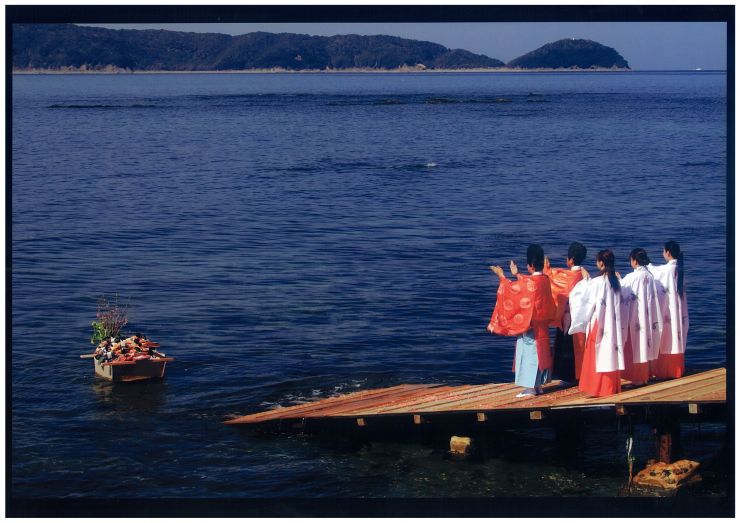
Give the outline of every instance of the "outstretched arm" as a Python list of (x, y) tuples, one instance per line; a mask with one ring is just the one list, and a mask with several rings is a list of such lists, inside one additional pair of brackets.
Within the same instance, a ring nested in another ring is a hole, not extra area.
[(493, 266), (489, 266), (490, 270), (495, 274), (501, 279), (506, 279), (503, 269), (500, 266), (496, 265), (491, 265)]

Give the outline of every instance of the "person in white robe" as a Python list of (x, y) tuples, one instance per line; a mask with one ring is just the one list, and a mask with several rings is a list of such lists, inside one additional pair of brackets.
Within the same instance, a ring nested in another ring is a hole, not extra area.
[(658, 357), (651, 366), (651, 373), (658, 378), (677, 378), (683, 376), (685, 370), (684, 355), (686, 349), (689, 323), (689, 319), (683, 269), (683, 263), (684, 255), (677, 243), (671, 240), (665, 243), (663, 253), (667, 263), (663, 265), (648, 264), (648, 268), (658, 283), (659, 301), (664, 325), (660, 343)]
[(658, 358), (663, 322), (659, 301), (658, 285), (647, 267), (650, 261), (645, 250), (641, 248), (631, 250), (629, 258), (633, 271), (621, 279), (621, 312), (623, 329), (625, 369), (621, 376), (636, 385), (646, 384), (650, 377), (650, 362)]
[(599, 277), (589, 278), (584, 270), (584, 279), (577, 284), (570, 293), (569, 300), (571, 316), (570, 334), (586, 332), (586, 345), (579, 384), (579, 389), (589, 395), (595, 397), (615, 394), (621, 390), (620, 373), (624, 368), (624, 348), (622, 335), (621, 302), (620, 284), (614, 269), (614, 253), (609, 249), (600, 251), (596, 257), (596, 264), (601, 273)]

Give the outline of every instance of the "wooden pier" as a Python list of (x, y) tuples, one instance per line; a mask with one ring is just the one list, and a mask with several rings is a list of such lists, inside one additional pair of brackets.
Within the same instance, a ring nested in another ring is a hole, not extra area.
[(591, 399), (574, 387), (564, 387), (556, 380), (545, 387), (545, 394), (520, 398), (514, 396), (523, 389), (511, 383), (451, 386), (436, 384), (405, 384), (387, 388), (368, 390), (321, 399), (313, 402), (265, 411), (235, 418), (224, 422), (230, 425), (257, 425), (288, 421), (297, 422), (301, 427), (309, 420), (347, 420), (359, 427), (365, 427), (374, 420), (404, 417), (416, 425), (429, 422), (436, 417), (463, 417), (486, 423), (492, 417), (499, 419), (506, 415), (524, 416), (533, 421), (545, 419), (552, 416), (572, 415), (594, 409), (612, 411), (616, 416), (669, 409), (682, 415), (697, 416), (706, 410), (726, 410), (726, 368), (692, 373), (679, 379), (665, 380), (634, 388), (625, 380), (621, 394)]

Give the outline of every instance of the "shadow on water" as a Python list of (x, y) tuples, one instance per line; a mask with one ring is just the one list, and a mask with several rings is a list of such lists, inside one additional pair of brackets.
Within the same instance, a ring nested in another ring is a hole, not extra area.
[(144, 414), (150, 414), (155, 413), (165, 406), (166, 401), (167, 383), (163, 380), (154, 380), (124, 383), (115, 383), (96, 378), (90, 386), (97, 401), (97, 406), (105, 412)]

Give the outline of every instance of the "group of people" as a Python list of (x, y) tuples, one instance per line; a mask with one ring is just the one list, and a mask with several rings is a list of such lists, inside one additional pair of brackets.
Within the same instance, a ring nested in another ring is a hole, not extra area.
[[(678, 378), (684, 374), (684, 356), (688, 326), (688, 313), (684, 283), (683, 254), (675, 240), (664, 243), (663, 256), (667, 263), (660, 265), (652, 264), (644, 248), (634, 248), (628, 256), (633, 271), (623, 277), (615, 269), (615, 255), (609, 248), (599, 251), (596, 256), (596, 265), (600, 275), (592, 277), (582, 264), (586, 258), (586, 247), (575, 241), (569, 246), (565, 268), (551, 267), (542, 247), (534, 243), (527, 248), (527, 275), (520, 273), (516, 263), (510, 261), (510, 270), (514, 280), (507, 279), (501, 266), (489, 267), (500, 279), (495, 307), (488, 328), (491, 333), (517, 337), (514, 363), (515, 383), (525, 388), (516, 397), (543, 394), (543, 385), (555, 377), (566, 383), (577, 383), (580, 390), (592, 397), (611, 395), (621, 391), (621, 379), (627, 379), (634, 385), (643, 385), (653, 378)], [(550, 327), (556, 327), (554, 346), (550, 344)]]

